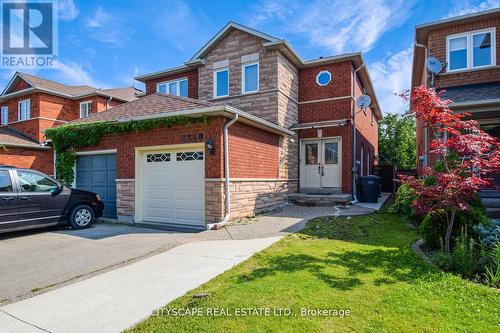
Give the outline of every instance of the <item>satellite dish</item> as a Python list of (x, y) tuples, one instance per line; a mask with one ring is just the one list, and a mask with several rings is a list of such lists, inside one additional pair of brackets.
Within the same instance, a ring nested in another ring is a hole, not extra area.
[(362, 94), (364, 95), (359, 96), (356, 102), (357, 106), (361, 109), (364, 109), (371, 105), (371, 99), (368, 95)]
[(426, 59), (425, 64), (426, 68), (432, 73), (434, 74), (438, 74), (442, 71), (443, 67), (443, 64), (437, 58), (433, 57), (430, 57)]

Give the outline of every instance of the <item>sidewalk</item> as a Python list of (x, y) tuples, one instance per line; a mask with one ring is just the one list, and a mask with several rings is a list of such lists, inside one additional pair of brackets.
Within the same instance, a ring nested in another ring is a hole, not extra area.
[(18, 302), (0, 308), (0, 326), (2, 332), (119, 332), (149, 317), (154, 310), (165, 305), (178, 297), (208, 281), (277, 241), (282, 237), (273, 237), (249, 240), (237, 240), (207, 241), (185, 244), (168, 251), (118, 269)]

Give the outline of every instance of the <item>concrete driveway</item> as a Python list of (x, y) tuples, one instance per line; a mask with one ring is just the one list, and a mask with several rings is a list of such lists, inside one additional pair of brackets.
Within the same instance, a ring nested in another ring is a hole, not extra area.
[(355, 207), (339, 210), (334, 207), (303, 207), (290, 205), (278, 213), (258, 218), (242, 224), (234, 224), (220, 230), (195, 233), (175, 232), (119, 225), (99, 223), (88, 229), (81, 230), (61, 229), (49, 229), (0, 235), (0, 304), (7, 304), (101, 274), (169, 250), (179, 245), (194, 242), (222, 240), (242, 240), (281, 236), (301, 229), (307, 220), (313, 217), (329, 215), (353, 215), (361, 213), (368, 213), (372, 210), (359, 209)]

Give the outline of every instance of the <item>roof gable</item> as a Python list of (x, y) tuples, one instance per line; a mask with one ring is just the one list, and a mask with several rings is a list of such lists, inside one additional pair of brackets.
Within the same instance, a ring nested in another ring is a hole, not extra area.
[(270, 35), (248, 27), (242, 25), (231, 21), (225, 26), (213, 37), (194, 55), (191, 59), (186, 62), (186, 64), (198, 62), (224, 38), (232, 31), (236, 29), (247, 33), (262, 39), (268, 42), (277, 42), (282, 40)]
[(34, 87), (33, 83), (26, 79), (21, 76), (19, 72), (16, 72), (14, 76), (11, 79), (2, 92), (1, 96), (2, 95), (23, 90), (25, 89), (34, 88)]

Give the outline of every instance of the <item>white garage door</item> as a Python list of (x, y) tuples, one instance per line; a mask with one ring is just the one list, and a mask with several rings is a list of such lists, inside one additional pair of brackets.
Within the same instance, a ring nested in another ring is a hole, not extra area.
[(143, 153), (142, 184), (143, 208), (143, 221), (151, 222), (190, 226), (205, 227), (205, 205), (204, 193), (205, 189), (204, 166), (204, 152), (200, 150), (184, 150), (180, 151), (161, 151), (147, 152)]

